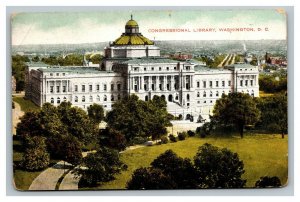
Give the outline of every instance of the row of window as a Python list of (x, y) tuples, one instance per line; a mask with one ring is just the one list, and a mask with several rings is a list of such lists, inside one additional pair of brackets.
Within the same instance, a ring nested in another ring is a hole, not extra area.
[[(171, 69), (176, 70), (177, 70), (177, 69), (176, 65), (175, 67), (166, 67), (165, 70), (168, 71), (173, 70)], [(140, 67), (133, 67), (132, 70), (135, 71), (140, 71)], [(191, 67), (189, 66), (185, 66), (185, 68), (183, 69), (187, 70), (191, 70)], [(151, 67), (151, 71), (155, 71), (156, 69), (155, 67)], [(158, 67), (158, 70), (161, 71), (164, 69), (162, 67)], [(147, 71), (147, 67), (142, 68), (145, 70), (143, 71)]]
[[(55, 74), (55, 73), (50, 73), (50, 76), (54, 76)], [(56, 76), (60, 76), (60, 73), (56, 73), (56, 75)], [(62, 76), (65, 76), (65, 73), (61, 73)]]
[[(100, 90), (100, 84), (97, 84), (97, 86), (96, 84), (94, 89), (93, 87), (95, 86), (92, 85), (87, 85), (88, 89), (88, 92), (92, 92), (95, 91), (99, 92)], [(86, 85), (81, 85), (81, 92), (87, 92), (86, 89)], [(119, 91), (121, 91), (121, 84), (118, 83), (116, 86), (116, 89)], [(74, 90), (75, 92), (79, 92), (79, 88), (78, 88), (79, 86), (78, 85), (74, 85)], [(115, 89), (115, 84), (111, 84), (110, 89), (112, 91), (116, 90)], [(107, 91), (108, 87), (107, 89), (107, 84), (103, 84), (103, 91)]]
[[(210, 81), (206, 82), (208, 81), (203, 81), (203, 88), (207, 88), (207, 82), (209, 85), (209, 87), (213, 87), (213, 82), (214, 81)], [(219, 87), (219, 85), (220, 83), (222, 87), (225, 87), (225, 81), (221, 81), (221, 83), (218, 82), (220, 81), (215, 81), (215, 85), (214, 85), (215, 87)], [(200, 88), (200, 81), (197, 81), (197, 88)], [(231, 81), (229, 81), (231, 80), (227, 81), (227, 85), (230, 86), (231, 86)]]
[[(89, 96), (89, 102), (94, 102), (94, 100), (95, 98), (97, 102), (100, 102), (101, 100), (99, 95), (98, 95), (94, 98), (93, 96)], [(110, 97), (110, 101), (115, 101), (115, 99), (119, 100), (121, 99), (121, 95), (119, 93), (115, 98), (115, 95), (111, 95)], [(65, 97), (61, 100), (59, 96), (56, 100), (56, 103), (59, 104), (60, 104), (62, 100), (63, 101), (67, 101), (67, 98)], [(103, 102), (108, 101), (108, 96), (106, 95), (103, 96)], [(75, 96), (74, 98), (74, 102), (76, 103), (80, 100), (78, 96)], [(86, 102), (86, 96), (82, 96), (81, 98), (81, 102)], [(54, 98), (51, 98), (50, 101), (53, 105), (55, 102)]]
[[(249, 83), (248, 80), (244, 80), (240, 80), (240, 86), (243, 86), (244, 85), (244, 81), (245, 81), (245, 86), (248, 86)], [(250, 80), (250, 86), (253, 86), (253, 80)]]

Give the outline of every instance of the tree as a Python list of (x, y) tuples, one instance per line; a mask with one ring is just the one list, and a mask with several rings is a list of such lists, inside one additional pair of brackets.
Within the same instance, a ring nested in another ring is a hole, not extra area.
[(242, 188), (246, 184), (246, 180), (243, 180), (241, 176), (245, 172), (244, 167), (243, 161), (239, 160), (238, 154), (234, 153), (229, 150), (225, 148), (224, 149), (220, 149), (207, 143), (203, 144), (205, 145), (200, 146), (197, 153), (194, 158), (194, 163), (195, 167), (198, 171), (200, 184), (199, 187), (204, 188)]
[[(165, 126), (171, 125), (170, 120), (166, 108), (160, 106), (164, 103), (158, 98), (154, 98), (154, 101), (146, 102), (138, 99), (137, 95), (132, 95), (118, 101), (112, 106), (112, 110), (107, 113), (106, 119), (109, 127), (119, 131), (124, 134), (128, 142), (132, 141), (136, 137), (147, 137), (151, 135), (153, 139), (158, 139), (161, 135), (165, 135), (167, 131)], [(158, 100), (158, 102), (155, 101)]]
[(122, 151), (126, 149), (127, 143), (126, 139), (124, 135), (118, 131), (107, 127), (106, 129), (102, 130), (101, 129), (99, 133), (100, 139), (100, 145), (114, 149), (119, 150), (117, 151)]
[(172, 189), (176, 188), (176, 184), (173, 181), (169, 176), (164, 174), (162, 170), (154, 168), (143, 168), (145, 167), (135, 170), (130, 181), (128, 181), (126, 185), (127, 189), (135, 190), (140, 189), (144, 190), (163, 189)]
[(174, 182), (174, 187), (178, 188), (179, 189), (192, 189), (197, 188), (198, 184), (196, 175), (197, 177), (196, 169), (194, 168), (192, 163), (190, 159), (186, 158), (184, 159), (180, 157), (178, 157), (176, 153), (175, 153), (171, 150), (167, 150), (156, 158), (151, 164), (152, 168), (160, 169), (166, 176), (170, 176), (170, 177)]
[(259, 125), (263, 128), (267, 129), (272, 132), (277, 132), (281, 133), (283, 139), (285, 137), (283, 136), (287, 133), (288, 127), (288, 111), (287, 100), (287, 96), (283, 94), (277, 94), (277, 95), (270, 97), (262, 98), (258, 99), (258, 107), (262, 113), (261, 114), (261, 119), (258, 125)]
[(39, 117), (39, 112), (38, 112), (31, 111), (27, 112), (21, 117), (16, 129), (16, 133), (18, 136), (25, 137), (26, 135), (35, 136), (40, 135), (42, 131), (42, 129)]
[(280, 179), (276, 176), (271, 177), (267, 176), (263, 176), (265, 177), (261, 177), (257, 182), (256, 180), (255, 187), (260, 188), (265, 188), (280, 187), (282, 186), (281, 183)]
[(102, 106), (94, 103), (94, 104), (89, 107), (88, 106), (87, 112), (88, 110), (88, 115), (91, 121), (96, 124), (99, 125), (104, 118), (104, 110)]
[(245, 125), (253, 125), (259, 120), (260, 116), (260, 112), (256, 106), (254, 99), (250, 95), (242, 93), (231, 93), (228, 95), (223, 94), (221, 99), (217, 100), (214, 107), (212, 119), (214, 121), (218, 124), (223, 124), (228, 125), (232, 124), (236, 126), (240, 133), (241, 138), (243, 138), (243, 132)]
[(62, 140), (63, 142), (61, 150), (61, 159), (75, 166), (80, 164), (82, 160), (82, 152), (80, 142), (74, 137), (70, 135), (66, 135)]
[(50, 160), (50, 156), (46, 149), (45, 138), (37, 136), (32, 137), (28, 136), (26, 136), (25, 145), (26, 143), (26, 148), (23, 157), (22, 162), (22, 166), (27, 170), (33, 171), (40, 170), (47, 167), (49, 164)]
[(84, 158), (82, 163), (81, 165), (87, 169), (79, 169), (74, 171), (76, 176), (81, 176), (82, 174), (81, 181), (82, 179), (85, 183), (85, 184), (89, 186), (94, 186), (98, 184), (96, 183), (100, 183), (110, 181), (114, 179), (114, 175), (119, 173), (123, 170), (127, 169), (127, 166), (120, 160), (118, 151), (117, 150), (113, 150), (105, 147), (101, 147), (96, 153), (92, 153), (88, 154), (88, 156)]

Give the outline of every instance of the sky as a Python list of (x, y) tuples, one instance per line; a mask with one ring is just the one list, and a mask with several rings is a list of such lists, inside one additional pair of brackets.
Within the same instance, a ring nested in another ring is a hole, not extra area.
[[(233, 10), (134, 10), (114, 10), (86, 12), (40, 12), (16, 13), (11, 16), (11, 23), (12, 45), (39, 44), (72, 44), (102, 42), (113, 41), (121, 35), (124, 31), (124, 26), (132, 14), (134, 19), (139, 24), (140, 32), (146, 37), (152, 40), (245, 40), (276, 39), (283, 40), (287, 38), (286, 18), (286, 14), (284, 10), (280, 9), (258, 10), (238, 10)], [(163, 29), (185, 29), (185, 32), (156, 32)], [(247, 28), (246, 31), (220, 31), (227, 28), (231, 29), (240, 28)]]

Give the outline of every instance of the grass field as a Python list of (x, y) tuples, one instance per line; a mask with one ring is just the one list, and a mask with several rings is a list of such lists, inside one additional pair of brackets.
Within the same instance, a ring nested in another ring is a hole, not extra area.
[(193, 158), (197, 151), (198, 147), (205, 143), (209, 143), (219, 147), (226, 147), (232, 151), (238, 153), (240, 158), (244, 163), (245, 173), (242, 178), (247, 179), (246, 187), (253, 187), (256, 181), (262, 176), (278, 176), (280, 179), (283, 185), (287, 183), (288, 167), (288, 158), (287, 154), (288, 150), (288, 137), (281, 139), (281, 135), (247, 134), (242, 140), (239, 136), (227, 137), (212, 137), (202, 138), (194, 137), (175, 143), (170, 143), (163, 145), (158, 145), (140, 148), (133, 150), (129, 150), (121, 154), (121, 158), (128, 166), (128, 170), (116, 176), (116, 180), (104, 184), (98, 189), (124, 189), (134, 170), (143, 166), (149, 166), (152, 161), (160, 154), (170, 148), (180, 156), (183, 157)]
[(40, 109), (40, 107), (39, 107), (32, 102), (32, 101), (25, 99), (23, 98), (25, 97), (13, 97), (13, 101), (17, 102), (20, 106), (22, 111), (26, 112), (25, 113), (29, 111), (36, 111)]

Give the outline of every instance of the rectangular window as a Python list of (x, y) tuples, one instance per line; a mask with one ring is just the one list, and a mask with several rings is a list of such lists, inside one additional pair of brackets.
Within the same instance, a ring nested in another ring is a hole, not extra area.
[(200, 82), (197, 82), (197, 88), (201, 87), (200, 86)]
[(121, 91), (121, 84), (117, 84), (117, 87), (118, 91)]
[(82, 85), (82, 92), (85, 92), (85, 85)]
[(206, 81), (203, 81), (203, 88), (206, 88)]
[(75, 85), (75, 92), (78, 92), (78, 85)]
[(114, 91), (114, 84), (111, 84), (111, 91)]
[(66, 92), (66, 86), (63, 86), (63, 92)]
[(60, 91), (60, 86), (56, 86), (56, 90), (58, 94)]
[(92, 85), (89, 85), (89, 91), (92, 92)]
[(240, 86), (243, 86), (243, 80), (240, 80)]
[(99, 91), (100, 89), (100, 85), (98, 83), (96, 86), (96, 90)]
[(231, 86), (231, 81), (228, 81), (228, 86)]
[(219, 83), (220, 82), (216, 81), (216, 87), (220, 86), (218, 85)]
[(107, 92), (107, 85), (105, 83), (103, 87), (105, 88), (103, 88), (105, 92), (106, 90)]
[(210, 88), (211, 87), (213, 86), (213, 82), (211, 80), (209, 83)]
[(54, 91), (54, 86), (50, 86), (50, 93), (53, 93)]
[(253, 86), (253, 80), (250, 80), (250, 85)]
[(248, 86), (248, 80), (245, 80), (245, 86)]
[(225, 81), (222, 81), (222, 87), (225, 87)]

